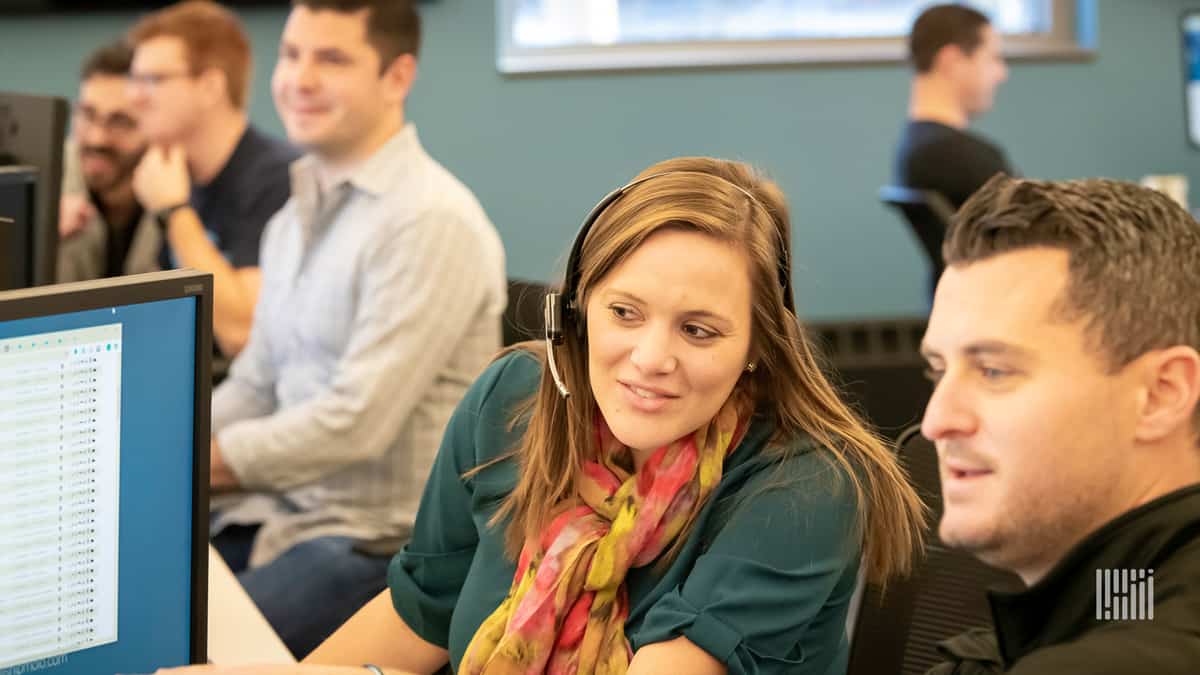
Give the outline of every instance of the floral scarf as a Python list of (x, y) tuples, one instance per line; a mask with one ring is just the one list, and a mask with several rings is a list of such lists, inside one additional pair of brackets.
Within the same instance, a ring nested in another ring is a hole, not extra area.
[(630, 608), (624, 581), (628, 569), (652, 563), (669, 546), (719, 482), (725, 458), (738, 445), (748, 426), (748, 407), (735, 394), (709, 423), (692, 434), (656, 450), (636, 474), (624, 469), (614, 461), (630, 452), (614, 437), (601, 416), (597, 415), (596, 430), (600, 459), (585, 463), (580, 489), (581, 504), (562, 509), (538, 539), (525, 541), (512, 586), (504, 602), (483, 622), (467, 648), (458, 672), (467, 675), (616, 675), (625, 673), (633, 655), (623, 630)]

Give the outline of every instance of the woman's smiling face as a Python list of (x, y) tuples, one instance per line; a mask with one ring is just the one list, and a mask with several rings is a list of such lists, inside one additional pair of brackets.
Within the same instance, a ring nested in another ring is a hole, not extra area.
[(710, 421), (729, 397), (748, 363), (752, 330), (751, 284), (748, 257), (736, 246), (695, 231), (664, 229), (649, 236), (637, 249), (600, 280), (590, 294), (586, 306), (590, 387), (606, 422), (616, 438), (643, 456), (692, 432)]

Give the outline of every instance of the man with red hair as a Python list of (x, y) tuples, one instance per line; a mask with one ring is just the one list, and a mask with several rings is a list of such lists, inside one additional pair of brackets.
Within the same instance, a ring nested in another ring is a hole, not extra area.
[(134, 186), (138, 199), (162, 227), (166, 242), (161, 262), (164, 267), (191, 267), (214, 274), (214, 331), (217, 345), (226, 356), (235, 356), (247, 342), (259, 291), (259, 244), (268, 219), (284, 205), (290, 193), (289, 165), (299, 155), (288, 143), (266, 136), (248, 123), (246, 109), (251, 69), (251, 47), (238, 17), (217, 4), (206, 0), (188, 0), (144, 17), (128, 34), (135, 51), (130, 75), (132, 100), (140, 115), (141, 128), (152, 144), (135, 173)]

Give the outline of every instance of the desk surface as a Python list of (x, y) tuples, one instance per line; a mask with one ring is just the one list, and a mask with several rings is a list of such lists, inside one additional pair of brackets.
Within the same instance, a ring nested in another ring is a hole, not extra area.
[(209, 557), (208, 653), (211, 662), (224, 665), (263, 664), (282, 664), (295, 662), (290, 652), (241, 586), (237, 579), (218, 553), (210, 545)]

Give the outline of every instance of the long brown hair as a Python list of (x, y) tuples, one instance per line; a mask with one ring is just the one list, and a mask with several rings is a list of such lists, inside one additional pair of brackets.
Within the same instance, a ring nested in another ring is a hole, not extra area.
[[(775, 433), (766, 451), (781, 461), (800, 451), (795, 440), (806, 433), (846, 470), (857, 496), (867, 579), (882, 584), (892, 575), (908, 571), (922, 538), (923, 506), (892, 453), (841, 400), (820, 369), (816, 355), (793, 312), (786, 308), (778, 272), (781, 252), (790, 238), (788, 209), (780, 189), (745, 164), (708, 158), (678, 158), (655, 164), (638, 175), (665, 174), (635, 186), (608, 207), (593, 224), (583, 244), (577, 299), (582, 323), (591, 289), (653, 233), (664, 228), (680, 228), (698, 232), (741, 247), (750, 261), (753, 299), (751, 355), (759, 367), (743, 375), (737, 386), (774, 417)], [(527, 539), (538, 536), (559, 504), (575, 501), (585, 460), (593, 456), (592, 414), (596, 406), (589, 383), (585, 331), (564, 325), (565, 342), (556, 348), (557, 364), (572, 397), (562, 399), (547, 368), (543, 368), (537, 393), (516, 414), (528, 426), (514, 454), (519, 466), (517, 486), (500, 506), (492, 523), (512, 517), (506, 536), (509, 552), (515, 556)], [(544, 348), (537, 342), (518, 345), (544, 358)]]

